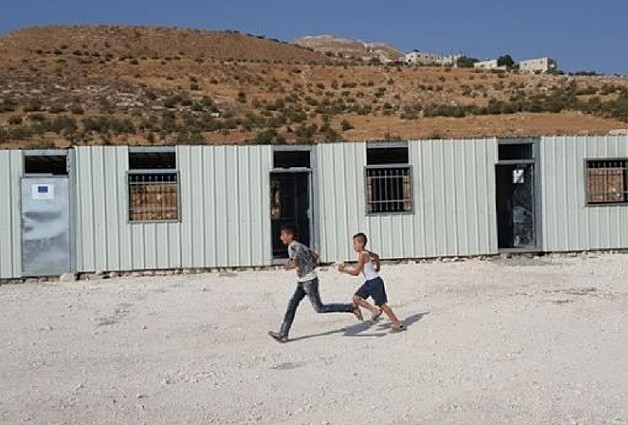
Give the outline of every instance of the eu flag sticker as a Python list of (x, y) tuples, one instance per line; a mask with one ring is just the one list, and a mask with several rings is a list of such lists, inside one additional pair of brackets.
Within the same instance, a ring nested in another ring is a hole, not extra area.
[(54, 185), (50, 184), (43, 184), (40, 183), (32, 185), (32, 199), (37, 200), (50, 200), (54, 199)]

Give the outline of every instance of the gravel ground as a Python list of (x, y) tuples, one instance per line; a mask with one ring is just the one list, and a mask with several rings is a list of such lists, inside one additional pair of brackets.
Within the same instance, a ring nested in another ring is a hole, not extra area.
[[(389, 335), (385, 319), (372, 326), (347, 314), (316, 315), (307, 300), (300, 306), (289, 344), (277, 344), (265, 332), (278, 327), (294, 285), (294, 272), (268, 271), (53, 283), (0, 286), (0, 424), (9, 424), (368, 424), (628, 424), (628, 255), (591, 255), (580, 257), (560, 257), (383, 266), (391, 306), (406, 322), (407, 332)], [(320, 271), (322, 297), (325, 302), (347, 301), (361, 281), (330, 270)]]

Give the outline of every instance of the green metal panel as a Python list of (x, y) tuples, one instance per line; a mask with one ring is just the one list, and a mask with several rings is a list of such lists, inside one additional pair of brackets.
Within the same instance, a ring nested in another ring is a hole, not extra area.
[(173, 268), (271, 265), (272, 259), (270, 240), (269, 199), (269, 173), (272, 166), (272, 152), (270, 147), (257, 146), (247, 147), (179, 146), (177, 150), (180, 190), (181, 217), (178, 222), (130, 223), (128, 215), (128, 192), (126, 174), (128, 170), (128, 147), (77, 147), (77, 266), (79, 271), (165, 269)]
[(16, 151), (0, 150), (0, 279), (21, 278), (21, 255), (22, 251), (21, 236), (20, 205), (20, 180), (23, 168), (22, 151)]
[(628, 205), (586, 206), (586, 160), (628, 158), (628, 136), (597, 136), (595, 137), (543, 137), (541, 142), (542, 194), (543, 250), (548, 251), (572, 251), (628, 248)]
[(338, 143), (336, 144), (324, 144), (316, 146), (317, 164), (318, 173), (314, 177), (318, 180), (319, 198), (318, 212), (320, 216), (317, 221), (319, 228), (314, 230), (318, 235), (319, 239), (321, 259), (326, 262), (354, 260), (355, 256), (351, 246), (351, 236), (358, 231), (366, 231), (364, 189), (364, 167), (366, 160), (366, 143)]
[(366, 143), (320, 145), (318, 149), (319, 169), (318, 177), (321, 189), (321, 216), (319, 233), (321, 237), (321, 254), (324, 261), (346, 261), (354, 258), (350, 243), (350, 236), (357, 231), (364, 231), (369, 235), (373, 249), (381, 253), (384, 258), (428, 258), (432, 257), (497, 254), (494, 165), (497, 160), (497, 139), (475, 140), (434, 140), (409, 142), (409, 162), (412, 168), (413, 212), (404, 214), (366, 214), (364, 171), (366, 163)]
[(367, 228), (373, 236), (374, 250), (379, 249), (385, 258), (427, 258), (445, 256), (465, 256), (497, 253), (496, 220), (494, 186), (494, 164), (496, 160), (496, 139), (482, 140), (440, 140), (414, 141), (409, 143), (409, 159), (413, 172), (414, 212), (410, 214), (382, 215), (366, 215)]

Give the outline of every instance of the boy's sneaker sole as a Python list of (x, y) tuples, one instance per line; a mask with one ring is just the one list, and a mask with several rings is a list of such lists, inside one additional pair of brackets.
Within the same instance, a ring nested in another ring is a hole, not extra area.
[(268, 334), (271, 337), (276, 341), (283, 344), (288, 342), (288, 339), (277, 332), (273, 331), (269, 331)]
[(399, 325), (401, 326), (393, 326), (390, 331), (390, 333), (398, 333), (402, 332), (406, 330), (406, 327), (403, 325)]

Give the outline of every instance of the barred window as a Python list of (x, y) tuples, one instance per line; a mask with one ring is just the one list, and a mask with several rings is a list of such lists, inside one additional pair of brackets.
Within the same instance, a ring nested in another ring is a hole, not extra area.
[(372, 214), (401, 213), (412, 212), (412, 185), (411, 168), (408, 162), (408, 146), (384, 146), (371, 147), (367, 149), (367, 164), (365, 173), (366, 181), (366, 201), (367, 213)]
[(616, 204), (628, 202), (627, 171), (628, 160), (593, 160), (587, 161), (587, 203), (590, 205), (603, 204)]
[(129, 158), (130, 170), (128, 174), (129, 200), (129, 221), (136, 222), (175, 221), (180, 219), (179, 196), (179, 180), (176, 168), (176, 156), (175, 151), (159, 152), (150, 151), (129, 152)]

